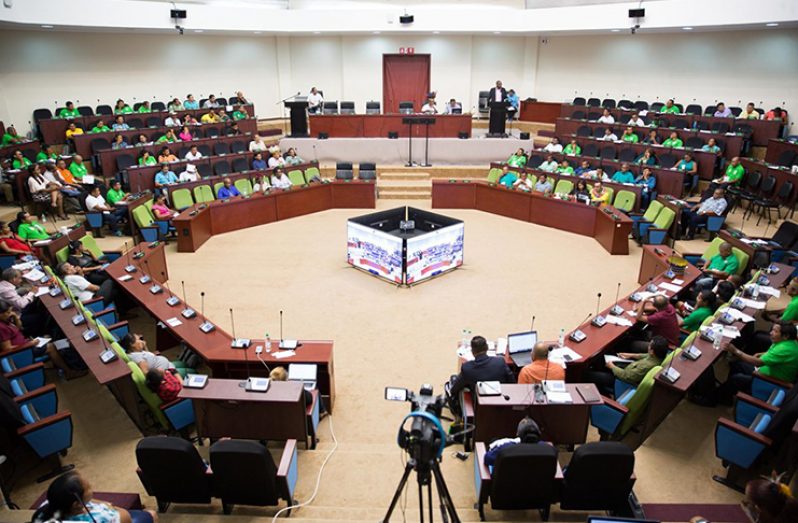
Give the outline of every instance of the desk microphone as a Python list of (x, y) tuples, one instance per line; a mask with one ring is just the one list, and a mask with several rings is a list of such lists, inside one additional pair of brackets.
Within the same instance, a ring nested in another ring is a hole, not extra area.
[(185, 307), (181, 314), (187, 319), (190, 319), (196, 316), (196, 312), (188, 306), (186, 298), (185, 283), (184, 281), (181, 281), (183, 300)]
[(232, 334), (233, 334), (233, 339), (231, 343), (231, 348), (240, 348), (245, 350), (249, 347), (250, 343), (250, 339), (240, 338), (242, 339), (237, 338), (235, 330), (234, 317), (233, 309), (231, 307), (229, 310), (230, 314)]
[(592, 325), (598, 328), (602, 328), (606, 323), (606, 319), (599, 314), (600, 306), (600, 300), (602, 295), (599, 291), (597, 294), (597, 302), (596, 313), (594, 318), (591, 322), (591, 326)]
[(127, 273), (132, 273), (136, 272), (137, 269), (132, 263), (130, 252), (127, 241), (125, 241), (125, 247), (128, 265), (124, 268)]
[(205, 321), (199, 326), (200, 330), (205, 333), (209, 333), (215, 329), (215, 326), (207, 320), (204, 315), (204, 304), (205, 292), (201, 290), (201, 314)]
[[(163, 292), (163, 288), (156, 282), (153, 282), (153, 284), (149, 289), (149, 291), (153, 294), (157, 294)], [(144, 260), (144, 264), (146, 268), (148, 274), (151, 274), (151, 269), (150, 271), (148, 260)]]
[(533, 314), (530, 329), (530, 331), (534, 331), (534, 325), (536, 317)]
[(610, 310), (610, 314), (614, 315), (619, 316), (623, 313), (623, 309), (618, 305), (619, 295), (621, 286), (621, 282), (619, 282), (617, 286), (615, 302), (615, 304)]
[[(236, 347), (236, 343), (235, 334), (233, 334), (234, 339), (233, 339), (231, 347), (236, 348), (242, 348), (244, 351), (244, 357), (246, 369), (246, 379), (239, 383), (239, 387), (243, 388), (247, 391), (249, 391), (251, 387), (250, 386), (251, 379), (250, 372), (250, 368), (248, 362), (248, 348), (249, 344), (243, 347)], [(233, 318), (233, 312), (231, 307), (230, 311), (231, 319), (231, 323)]]
[[(572, 341), (579, 343), (585, 340), (587, 337), (587, 335), (577, 327), (571, 334), (567, 337)], [(593, 313), (589, 313), (579, 325), (583, 324), (591, 317)]]
[(280, 322), (280, 339), (279, 346), (282, 347), (283, 343), (283, 310), (279, 310)]
[(673, 383), (678, 380), (680, 376), (679, 372), (672, 368), (673, 366), (674, 354), (669, 362), (661, 372), (660, 375), (661, 378), (669, 383)]
[(162, 279), (169, 295), (169, 297), (165, 302), (170, 306), (174, 306), (180, 303), (180, 299), (173, 294), (167, 282), (166, 274), (163, 270), (161, 273)]

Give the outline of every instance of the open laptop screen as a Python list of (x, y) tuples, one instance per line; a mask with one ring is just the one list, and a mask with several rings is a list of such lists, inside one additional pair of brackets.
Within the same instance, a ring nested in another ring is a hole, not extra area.
[(288, 365), (288, 381), (315, 381), (317, 377), (317, 365), (313, 364), (303, 364), (293, 363)]
[(527, 332), (512, 334), (508, 335), (508, 350), (511, 355), (518, 352), (531, 351), (537, 341), (537, 334), (535, 330)]

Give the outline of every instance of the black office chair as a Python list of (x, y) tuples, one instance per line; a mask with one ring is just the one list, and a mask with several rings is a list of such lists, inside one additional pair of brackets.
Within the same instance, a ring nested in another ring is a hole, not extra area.
[(716, 106), (712, 105), (705, 107), (703, 115), (707, 116), (713, 116), (716, 110)]
[(208, 178), (212, 176), (212, 169), (209, 163), (200, 163), (196, 165), (198, 172), (203, 179)]
[(576, 134), (579, 137), (590, 137), (591, 135), (591, 130), (590, 126), (586, 125), (582, 125), (584, 126), (581, 126), (577, 129)]
[[(777, 220), (781, 218), (780, 210), (782, 206), (788, 207), (795, 187), (792, 181), (784, 181), (775, 196), (775, 198), (769, 198), (765, 197), (754, 201), (754, 207), (759, 209), (760, 213), (757, 223), (758, 226), (765, 211), (767, 212), (768, 222), (770, 225), (772, 222), (771, 212), (774, 208), (777, 212)], [(787, 217), (788, 211), (784, 217)]]
[(600, 107), (602, 101), (598, 98), (592, 97), (587, 99), (587, 106), (590, 107)]
[(613, 109), (617, 107), (616, 100), (614, 99), (607, 98), (602, 101), (602, 107), (609, 109)]
[(98, 115), (103, 115), (107, 116), (109, 115), (113, 115), (113, 110), (110, 105), (101, 104), (101, 105), (96, 106), (95, 110), (95, 114)]
[(380, 114), (380, 102), (376, 101), (367, 101), (366, 104), (366, 114)]
[[(210, 449), (210, 462), (213, 473), (214, 494), (222, 500), (224, 514), (231, 514), (235, 505), (264, 506), (277, 506), (282, 498), (289, 505), (294, 504), (293, 494), (296, 481), (295, 470), (292, 476), (291, 468), (287, 466), (279, 470), (268, 450), (259, 442), (248, 440), (222, 440), (213, 444)], [(296, 466), (296, 440), (287, 440), (281, 462), (286, 461)], [(289, 509), (286, 516), (290, 516)]]
[(198, 152), (200, 152), (204, 157), (211, 156), (212, 154), (211, 146), (208, 144), (202, 144), (198, 146)]
[(209, 99), (205, 98), (200, 98), (199, 102), (199, 106), (200, 108), (204, 108), (205, 102)]
[(222, 97), (218, 97), (216, 100), (219, 105), (223, 107), (228, 106), (227, 99)]
[(600, 158), (604, 160), (614, 160), (616, 157), (616, 151), (614, 145), (605, 145), (600, 148)]
[(362, 180), (374, 180), (377, 178), (376, 165), (375, 163), (365, 162), (361, 162), (359, 166), (359, 171), (358, 178)]
[(160, 117), (155, 116), (151, 116), (146, 118), (146, 123), (147, 127), (160, 127), (163, 123)]
[(179, 437), (153, 436), (144, 438), (137, 444), (136, 453), (139, 477), (148, 494), (156, 498), (159, 512), (166, 512), (171, 503), (210, 503), (212, 495), (212, 475), (194, 446), (188, 441)]
[(329, 115), (334, 115), (338, 114), (338, 101), (324, 101), (322, 107), (322, 114)]
[(247, 151), (248, 147), (247, 143), (243, 141), (235, 141), (230, 144), (230, 151), (235, 154), (240, 153)]
[(631, 148), (625, 148), (620, 151), (618, 157), (618, 161), (630, 163), (634, 161), (637, 156), (637, 152)]
[(750, 208), (751, 204), (757, 197), (759, 187), (762, 181), (762, 174), (758, 171), (753, 171), (745, 174), (740, 187), (736, 187), (733, 185), (728, 187), (727, 192), (732, 198), (729, 212), (733, 212), (739, 204), (741, 206), (742, 202), (748, 202), (748, 208)]
[(144, 123), (142, 119), (137, 117), (126, 118), (126, 123), (132, 128), (139, 129), (145, 127)]
[(89, 106), (78, 106), (77, 109), (80, 115), (85, 116), (94, 116), (94, 112), (92, 108)]
[(209, 138), (216, 137), (218, 137), (220, 132), (218, 127), (208, 127), (206, 128), (205, 129), (205, 136)]
[(761, 209), (766, 203), (771, 202), (772, 204), (772, 198), (774, 194), (777, 181), (776, 177), (773, 175), (767, 175), (762, 181), (758, 192), (753, 199), (749, 199), (749, 205), (746, 213), (743, 217), (745, 220), (746, 215), (751, 216), (758, 208)]
[(355, 103), (352, 101), (340, 101), (340, 114), (344, 115), (345, 113), (350, 115), (355, 114)]
[(35, 122), (45, 119), (53, 119), (53, 112), (48, 109), (44, 108), (40, 108), (33, 111), (33, 118)]
[(696, 129), (705, 131), (710, 129), (710, 123), (706, 121), (702, 120), (696, 120), (695, 125)]
[(402, 114), (412, 114), (414, 111), (414, 103), (411, 101), (401, 101), (399, 104), (399, 113)]
[(336, 179), (349, 180), (353, 179), (353, 166), (351, 162), (336, 162)]
[(586, 99), (583, 97), (575, 97), (572, 102), (573, 105), (578, 106), (583, 106), (587, 105), (586, 103)]
[(579, 110), (575, 110), (571, 115), (571, 119), (578, 120), (582, 120), (586, 119), (586, 113), (583, 111)]
[(698, 136), (690, 136), (685, 140), (684, 144), (686, 148), (696, 149), (700, 149), (704, 144), (704, 142), (702, 138)]
[(164, 102), (160, 101), (155, 101), (151, 103), (151, 107), (152, 111), (164, 111), (166, 110), (166, 106)]
[(658, 112), (664, 107), (664, 103), (660, 102), (653, 102), (650, 106), (650, 111), (653, 112)]
[(589, 142), (584, 144), (582, 148), (582, 156), (597, 157), (599, 156), (599, 152), (598, 145), (592, 142)]
[(237, 96), (231, 96), (230, 98), (229, 96), (228, 103), (231, 105), (237, 105), (239, 104), (239, 100)]
[(595, 127), (593, 130), (593, 136), (596, 138), (600, 138), (604, 136), (605, 132), (605, 127)]
[(188, 146), (181, 146), (179, 150), (176, 153), (177, 157), (182, 160), (185, 159), (186, 154), (190, 151), (190, 147)]
[(638, 111), (648, 111), (649, 109), (649, 105), (647, 101), (643, 101), (639, 100), (634, 102), (634, 108)]
[(230, 148), (228, 143), (224, 142), (214, 143), (213, 149), (214, 151), (214, 155), (225, 155), (230, 153)]
[(623, 99), (618, 101), (617, 107), (620, 109), (633, 110), (634, 108), (634, 103), (631, 101), (627, 99)]
[(702, 109), (700, 105), (696, 104), (688, 104), (685, 109), (685, 113), (691, 115), (700, 116), (702, 112)]
[[(474, 465), (479, 479), (477, 507), (482, 521), (485, 521), (484, 506), (489, 500), (492, 510), (521, 510), (538, 509), (543, 521), (548, 521), (551, 504), (556, 503), (559, 493), (561, 481), (557, 476), (558, 469), (557, 448), (547, 444), (516, 444), (501, 449), (498, 453), (492, 472), (481, 462)], [(473, 459), (484, 460), (485, 448), (483, 443), (477, 443), (477, 450)]]
[(691, 126), (688, 120), (683, 118), (675, 118), (672, 124), (672, 127), (679, 129), (687, 129)]
[(559, 507), (564, 510), (606, 510), (618, 515), (627, 515), (629, 510), (629, 499), (635, 480), (633, 472), (635, 460), (633, 451), (627, 446), (619, 442), (589, 442), (578, 447), (564, 473), (563, 485)]
[(118, 174), (125, 171), (136, 164), (136, 160), (133, 155), (127, 154), (120, 154), (116, 156), (116, 165)]
[(241, 157), (233, 159), (232, 164), (232, 171), (237, 173), (238, 172), (244, 172), (250, 169), (248, 158)]
[(742, 108), (737, 106), (730, 106), (729, 109), (735, 118), (740, 116), (742, 112)]
[(602, 112), (592, 111), (587, 113), (587, 120), (590, 121), (596, 121), (602, 116)]
[(669, 153), (663, 153), (658, 156), (658, 160), (660, 167), (665, 168), (670, 168), (674, 166), (678, 162), (678, 158), (676, 155)]
[(93, 138), (90, 143), (90, 147), (93, 154), (97, 154), (98, 151), (102, 150), (111, 149), (111, 144), (109, 140), (104, 138)]
[(230, 174), (231, 170), (230, 165), (227, 161), (223, 160), (219, 160), (213, 164), (213, 171), (216, 176), (224, 176)]
[(788, 149), (781, 152), (777, 158), (775, 163), (780, 166), (785, 167), (790, 167), (795, 161), (796, 155), (794, 151)]
[(727, 133), (730, 129), (730, 125), (728, 123), (724, 122), (714, 122), (711, 126), (711, 131), (723, 134)]
[(537, 168), (543, 163), (544, 159), (541, 155), (533, 154), (529, 156), (527, 161), (526, 166), (533, 169)]

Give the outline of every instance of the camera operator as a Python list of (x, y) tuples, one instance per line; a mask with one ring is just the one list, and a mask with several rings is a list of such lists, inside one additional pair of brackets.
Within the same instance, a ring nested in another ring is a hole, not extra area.
[(448, 404), (453, 413), (459, 416), (462, 411), (459, 401), (460, 393), (465, 389), (474, 390), (478, 381), (498, 381), (502, 383), (515, 383), (515, 377), (509, 368), (501, 357), (491, 357), (487, 356), (488, 346), (486, 339), (481, 336), (474, 336), (471, 341), (471, 350), (475, 360), (464, 363), (459, 374), (454, 379), (448, 392)]

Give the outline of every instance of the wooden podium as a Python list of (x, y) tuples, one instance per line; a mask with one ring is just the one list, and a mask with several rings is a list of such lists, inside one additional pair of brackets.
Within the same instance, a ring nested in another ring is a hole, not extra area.
[(307, 110), (309, 105), (306, 98), (302, 97), (303, 98), (296, 98), (285, 102), (285, 105), (290, 111), (291, 134), (288, 136), (294, 138), (303, 137), (309, 137), (308, 130), (308, 119)]
[(488, 137), (493, 137), (502, 138), (506, 137), (505, 129), (507, 114), (507, 101), (497, 102), (492, 100), (489, 104), (490, 112)]

